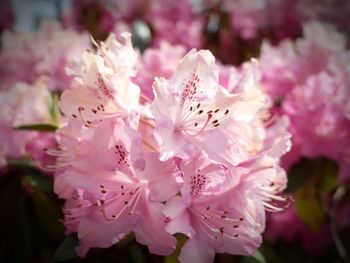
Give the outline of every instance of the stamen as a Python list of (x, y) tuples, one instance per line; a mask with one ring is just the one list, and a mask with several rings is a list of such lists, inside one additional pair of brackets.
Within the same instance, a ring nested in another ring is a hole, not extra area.
[(145, 102), (152, 103), (152, 100), (145, 95), (146, 94), (141, 93), (140, 96)]
[(155, 129), (156, 127), (156, 126), (143, 118), (140, 118), (140, 122), (150, 127), (150, 128)]
[(197, 136), (204, 131), (204, 130), (208, 124), (210, 120), (212, 117), (211, 113), (210, 115), (209, 113), (207, 116), (207, 119), (205, 123), (202, 127), (198, 132), (194, 134), (190, 134), (185, 130), (183, 130), (185, 134), (186, 133), (189, 136), (193, 137)]

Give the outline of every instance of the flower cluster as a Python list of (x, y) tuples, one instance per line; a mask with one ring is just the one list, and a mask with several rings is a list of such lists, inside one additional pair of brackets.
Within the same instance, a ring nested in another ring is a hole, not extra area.
[(304, 25), (304, 37), (294, 42), (287, 40), (283, 41), (278, 47), (274, 47), (267, 43), (263, 44), (261, 57), (262, 71), (262, 82), (267, 91), (275, 100), (281, 102), (281, 114), (288, 116), (291, 122), (290, 130), (293, 135), (293, 150), (291, 154), (295, 156), (303, 156), (311, 158), (323, 155), (337, 161), (340, 167), (340, 180), (348, 180), (350, 176), (349, 172), (350, 162), (350, 122), (349, 118), (350, 70), (350, 51), (346, 48), (347, 38), (336, 30), (330, 25), (314, 21)]
[[(279, 159), (290, 148), (290, 135), (286, 132), (287, 124), (284, 119), (266, 126), (266, 97), (259, 87), (259, 67), (256, 61), (245, 64), (241, 72), (231, 73), (229, 85), (225, 88), (219, 85), (218, 70), (213, 55), (207, 50), (191, 50), (178, 63), (161, 77), (156, 77), (153, 84), (154, 101), (147, 97), (132, 80), (136, 74), (137, 54), (132, 47), (129, 33), (122, 33), (120, 43), (112, 33), (105, 42), (95, 43), (97, 50), (84, 52), (80, 61), (71, 71), (75, 76), (71, 88), (63, 92), (59, 105), (68, 122), (57, 131), (58, 149), (50, 152), (56, 156), (55, 192), (66, 201), (64, 208), (64, 222), (68, 232), (77, 232), (80, 241), (77, 251), (83, 257), (91, 247), (109, 247), (133, 231), (138, 242), (147, 246), (152, 254), (167, 255), (175, 250), (176, 240), (171, 234), (182, 233), (188, 237), (179, 257), (181, 262), (212, 262), (216, 252), (244, 255), (252, 254), (261, 243), (261, 235), (265, 226), (265, 211), (281, 211), (288, 202), (288, 198), (280, 194), (286, 185), (285, 171), (279, 166)], [(150, 53), (146, 56), (157, 56)]]
[[(302, 158), (313, 158), (326, 157), (334, 161), (339, 166), (339, 171), (336, 175), (339, 185), (350, 180), (350, 130), (349, 107), (350, 83), (350, 53), (347, 47), (348, 39), (345, 34), (340, 33), (331, 25), (316, 21), (312, 21), (305, 24), (303, 37), (295, 41), (285, 40), (275, 47), (265, 41), (262, 47), (262, 52), (260, 60), (262, 67), (262, 83), (266, 90), (275, 101), (275, 111), (277, 115), (287, 117), (290, 121), (290, 130), (293, 140), (292, 150), (282, 158), (283, 167), (289, 169)], [(295, 207), (291, 208), (280, 215), (275, 214), (270, 216), (270, 225), (267, 232), (267, 237), (273, 240), (279, 238), (289, 241), (300, 240), (308, 253), (315, 255), (320, 255), (323, 248), (329, 245), (331, 239), (329, 230), (326, 225), (327, 221), (323, 220), (317, 230), (313, 229), (298, 217)], [(297, 228), (293, 235), (285, 224), (290, 224)], [(322, 166), (317, 173), (322, 174)], [(343, 220), (340, 214), (338, 220)], [(343, 224), (340, 228), (346, 228)], [(349, 226), (348, 220), (345, 225)]]
[[(68, 255), (78, 255), (88, 262), (96, 255), (102, 262), (111, 252), (119, 261), (130, 260), (129, 254), (137, 254), (153, 263), (163, 255), (165, 261), (198, 262), (222, 261), (216, 254), (247, 255), (254, 254), (264, 240), (264, 248), (253, 256), (265, 257), (267, 263), (280, 256), (283, 262), (286, 249), (300, 261), (298, 256), (347, 261), (345, 244), (349, 241), (350, 215), (350, 60), (348, 15), (350, 0), (200, 0), (129, 0), (49, 1), (44, 5), (51, 11), (45, 18), (57, 16), (57, 21), (43, 21), (44, 8), (37, 10), (28, 2), (25, 9), (15, 1), (7, 0), (0, 4), (0, 63), (0, 208), (9, 212), (2, 225), (12, 224), (22, 230), (24, 221), (30, 228), (30, 238), (20, 236), (22, 240), (39, 240), (37, 246), (31, 246), (27, 259), (16, 258), (12, 244), (18, 244), (11, 230), (2, 232), (0, 243), (5, 242), (0, 257), (7, 261), (32, 261), (43, 246), (55, 262)], [(33, 32), (22, 32), (20, 27), (26, 18), (33, 27)], [(92, 249), (110, 247), (118, 243), (117, 250)], [(74, 247), (66, 245), (74, 239)], [(68, 237), (64, 240), (64, 226)]]
[(40, 76), (47, 76), (48, 80), (48, 86), (50, 90), (62, 90), (67, 89), (70, 85), (72, 78), (66, 74), (65, 67), (71, 63), (71, 59), (78, 56), (87, 48), (91, 45), (88, 34), (79, 34), (72, 30), (62, 28), (58, 22), (50, 21), (44, 21), (40, 26), (39, 30), (35, 32), (15, 32), (5, 31), (2, 35), (0, 59), (0, 63), (7, 66), (2, 66), (0, 70), (0, 76), (1, 80), (0, 89), (8, 89), (17, 82), (25, 82), (31, 84), (35, 82)]
[(47, 79), (41, 78), (32, 85), (20, 82), (18, 82), (8, 89), (0, 92), (0, 112), (1, 116), (0, 123), (0, 136), (1, 140), (0, 151), (0, 168), (3, 168), (7, 163), (6, 158), (18, 158), (26, 155), (28, 151), (32, 153), (30, 145), (36, 141), (40, 135), (39, 133), (30, 131), (12, 130), (16, 127), (36, 123), (48, 123), (51, 119), (48, 107), (51, 102), (51, 96), (47, 88)]

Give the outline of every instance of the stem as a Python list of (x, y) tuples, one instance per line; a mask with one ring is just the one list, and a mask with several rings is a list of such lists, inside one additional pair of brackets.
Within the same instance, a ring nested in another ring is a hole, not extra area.
[(332, 197), (332, 199), (331, 203), (329, 207), (322, 201), (321, 192), (320, 194), (319, 190), (317, 195), (319, 203), (321, 207), (325, 213), (329, 223), (329, 227), (331, 236), (337, 251), (341, 259), (344, 263), (349, 262), (349, 258), (345, 248), (338, 231), (335, 219), (335, 216), (333, 208), (336, 201), (335, 195), (337, 194), (337, 190), (335, 193)]
[(339, 235), (339, 233), (336, 225), (334, 213), (330, 211), (329, 215), (329, 225), (332, 238), (341, 259), (345, 262), (350, 262), (348, 261), (349, 259), (343, 243)]

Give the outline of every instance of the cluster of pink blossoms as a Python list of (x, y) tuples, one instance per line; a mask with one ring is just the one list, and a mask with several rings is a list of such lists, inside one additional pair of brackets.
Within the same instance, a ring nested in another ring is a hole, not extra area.
[[(334, 160), (339, 166), (338, 185), (350, 180), (350, 120), (349, 116), (350, 102), (350, 52), (348, 48), (348, 38), (339, 32), (331, 25), (315, 21), (305, 24), (303, 37), (295, 41), (285, 40), (275, 47), (266, 42), (262, 47), (261, 60), (262, 70), (262, 84), (278, 106), (276, 110), (279, 116), (287, 117), (290, 121), (290, 128), (293, 144), (290, 152), (282, 158), (283, 167), (288, 169), (302, 157), (315, 158), (322, 156)], [(270, 223), (266, 234), (269, 239), (274, 240), (279, 238), (289, 241), (300, 240), (305, 249), (311, 254), (320, 254), (323, 248), (331, 242), (327, 226), (323, 225), (321, 231), (314, 231), (304, 224), (297, 215), (294, 206), (280, 214), (272, 214), (269, 221)], [(286, 224), (294, 226), (296, 230), (292, 231)], [(338, 227), (343, 228), (349, 225), (348, 219), (346, 224)], [(337, 221), (343, 220), (340, 215)]]
[(31, 152), (31, 144), (38, 140), (38, 137), (43, 135), (33, 131), (26, 131), (14, 130), (14, 128), (23, 125), (27, 125), (35, 123), (48, 123), (51, 119), (48, 107), (51, 102), (51, 96), (47, 88), (47, 79), (41, 78), (32, 85), (20, 82), (13, 84), (8, 90), (0, 91), (0, 137), (1, 141), (0, 150), (0, 168), (3, 168), (7, 163), (6, 158), (17, 158), (26, 156), (27, 152)]
[(245, 64), (241, 74), (232, 73), (227, 89), (219, 85), (218, 70), (213, 55), (207, 50), (191, 50), (180, 60), (171, 76), (155, 78), (153, 85), (154, 101), (147, 97), (133, 81), (136, 74), (137, 54), (131, 45), (130, 34), (122, 32), (120, 43), (112, 33), (105, 42), (96, 43), (97, 50), (84, 52), (80, 61), (70, 71), (75, 77), (70, 89), (64, 91), (59, 104), (67, 123), (57, 131), (58, 149), (49, 152), (56, 156), (55, 191), (60, 197), (66, 200), (64, 208), (64, 222), (68, 233), (77, 232), (80, 242), (76, 252), (83, 257), (91, 247), (109, 247), (133, 232), (138, 242), (147, 246), (152, 254), (169, 255), (175, 250), (176, 240), (172, 234), (183, 233), (188, 237), (179, 257), (181, 262), (212, 262), (216, 252), (244, 255), (252, 254), (260, 245), (265, 224), (265, 211), (281, 211), (289, 200), (281, 194), (286, 185), (286, 174), (279, 164), (279, 158), (290, 149), (290, 137), (286, 130), (286, 123), (283, 118), (266, 129), (264, 121), (266, 114), (266, 98), (259, 86), (259, 71), (256, 61)]
[(48, 109), (53, 102), (49, 91), (60, 91), (66, 89), (70, 86), (72, 79), (65, 71), (65, 67), (74, 63), (74, 58), (80, 55), (84, 50), (90, 46), (89, 34), (79, 34), (74, 31), (63, 28), (58, 22), (50, 21), (43, 21), (37, 32), (14, 32), (6, 31), (2, 34), (0, 60), (1, 65), (0, 70), (0, 110), (1, 114), (0, 123), (0, 137), (1, 141), (0, 150), (0, 167), (5, 168), (8, 158), (25, 158), (30, 157), (39, 162), (48, 157), (43, 154), (43, 149), (54, 144), (54, 137), (51, 133), (37, 132), (25, 130), (16, 130), (18, 126), (38, 124), (52, 124), (53, 120)]
[(0, 90), (8, 89), (17, 82), (25, 82), (31, 84), (35, 82), (40, 76), (48, 76), (48, 86), (50, 90), (58, 91), (63, 90), (69, 87), (72, 78), (66, 74), (65, 67), (71, 63), (71, 59), (78, 56), (87, 48), (89, 48), (90, 44), (89, 35), (85, 33), (79, 34), (72, 30), (63, 28), (60, 23), (52, 21), (45, 21), (40, 24), (38, 31), (34, 32), (16, 32), (6, 31), (2, 34), (0, 60), (1, 65), (0, 72), (1, 83)]
[(340, 168), (339, 181), (349, 180), (350, 156), (350, 123), (349, 114), (350, 104), (349, 100), (350, 90), (350, 52), (347, 48), (348, 39), (330, 25), (316, 21), (312, 21), (304, 25), (304, 36), (294, 42), (290, 40), (283, 41), (278, 47), (274, 47), (267, 43), (263, 43), (261, 56), (262, 74), (262, 84), (273, 99), (281, 104), (280, 111), (281, 115), (286, 115), (290, 119), (291, 125), (290, 130), (293, 135), (293, 149), (287, 156), (287, 167), (301, 156), (313, 158), (321, 155), (337, 161)]

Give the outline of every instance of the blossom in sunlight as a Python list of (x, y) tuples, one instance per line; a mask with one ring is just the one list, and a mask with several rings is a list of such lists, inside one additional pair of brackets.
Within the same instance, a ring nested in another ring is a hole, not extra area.
[[(161, 149), (161, 159), (167, 159), (176, 156), (187, 159), (191, 157), (199, 151), (203, 151), (212, 161), (223, 162), (227, 165), (236, 164), (241, 160), (239, 137), (235, 139), (230, 128), (234, 122), (245, 119), (249, 121), (254, 118), (249, 115), (255, 113), (249, 111), (249, 106), (253, 109), (262, 107), (264, 103), (264, 97), (255, 85), (251, 87), (254, 77), (250, 75), (251, 80), (245, 82), (246, 87), (231, 94), (218, 84), (218, 70), (214, 62), (214, 58), (209, 51), (197, 51), (192, 50), (181, 61), (171, 80), (157, 78), (154, 84), (155, 99), (151, 106), (151, 110), (154, 116), (157, 127), (156, 132), (158, 136)], [(254, 94), (251, 100), (245, 101), (246, 92)], [(239, 132), (240, 127), (231, 127)]]
[(170, 254), (175, 247), (176, 240), (165, 231), (166, 218), (161, 210), (162, 204), (178, 192), (177, 179), (179, 172), (173, 161), (161, 162), (156, 153), (141, 152), (141, 142), (136, 132), (127, 127), (122, 120), (104, 120), (99, 127), (92, 131), (83, 126), (81, 132), (93, 133), (78, 141), (75, 137), (76, 142), (70, 142), (62, 130), (62, 140), (60, 145), (62, 151), (58, 161), (61, 165), (60, 172), (56, 174), (55, 190), (60, 196), (69, 198), (64, 208), (65, 218), (65, 224), (69, 232), (76, 231), (81, 242), (78, 248), (78, 253), (83, 256), (90, 247), (108, 247), (117, 242), (132, 231), (135, 233), (137, 242), (148, 245), (150, 252), (163, 255)]
[[(141, 64), (137, 64), (137, 54), (132, 48), (129, 34), (122, 32), (123, 41), (119, 42), (112, 33), (105, 42), (96, 43), (96, 52), (86, 51), (69, 70), (75, 76), (70, 89), (63, 92), (59, 105), (67, 121), (57, 132), (57, 149), (48, 150), (49, 154), (56, 157), (56, 163), (48, 168), (55, 169), (55, 192), (66, 201), (63, 209), (65, 217), (64, 222), (68, 233), (76, 232), (79, 239), (78, 254), (83, 257), (91, 247), (108, 248), (133, 231), (137, 242), (148, 246), (150, 252), (161, 255), (170, 255), (176, 248), (176, 239), (171, 235), (181, 232), (189, 237), (179, 257), (181, 262), (212, 262), (216, 252), (246, 255), (254, 253), (261, 243), (261, 234), (265, 227), (265, 211), (282, 211), (289, 201), (282, 193), (286, 185), (286, 176), (279, 164), (280, 157), (290, 149), (290, 135), (286, 132), (287, 123), (284, 119), (274, 123), (267, 128), (263, 117), (266, 113), (267, 98), (259, 86), (260, 75), (257, 60), (246, 63), (239, 72), (222, 66), (221, 83), (227, 83), (227, 87), (220, 86), (218, 71), (213, 55), (207, 50), (191, 50), (180, 60), (184, 52), (180, 45), (170, 64), (165, 58), (173, 48), (165, 44), (159, 49), (148, 49)], [(155, 78), (153, 85), (154, 101), (146, 96), (151, 86), (150, 78)], [(141, 90), (133, 81), (141, 86)]]
[(188, 161), (181, 162), (180, 168), (183, 173), (184, 181), (181, 191), (181, 196), (175, 196), (167, 204), (164, 211), (172, 219), (166, 229), (171, 233), (180, 232), (186, 234), (189, 238), (182, 249), (179, 258), (181, 262), (212, 262), (216, 252), (243, 255), (250, 255), (258, 248), (261, 242), (261, 235), (265, 226), (265, 211), (281, 211), (288, 205), (289, 199), (279, 193), (286, 187), (286, 175), (278, 164), (280, 156), (289, 150), (289, 136), (284, 125), (280, 122), (272, 133), (273, 139), (266, 138), (266, 148), (259, 153), (256, 157), (231, 169), (227, 169), (224, 165), (211, 163), (202, 154)]
[(130, 33), (121, 34), (125, 43), (118, 42), (112, 33), (105, 43), (96, 44), (98, 47), (96, 54), (90, 51), (84, 51), (81, 62), (71, 67), (70, 73), (76, 76), (72, 84), (72, 87), (63, 93), (60, 103), (60, 107), (64, 114), (69, 118), (77, 118), (83, 122), (86, 126), (93, 126), (104, 118), (119, 117), (127, 117), (129, 113), (137, 108), (140, 90), (129, 78), (134, 75), (134, 69), (137, 59), (137, 53), (132, 49)]

